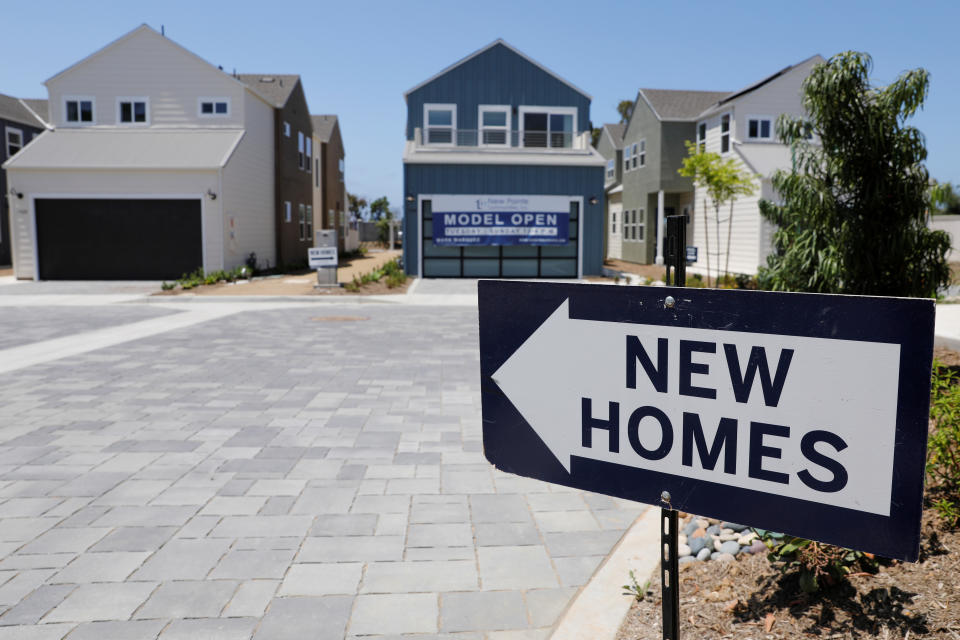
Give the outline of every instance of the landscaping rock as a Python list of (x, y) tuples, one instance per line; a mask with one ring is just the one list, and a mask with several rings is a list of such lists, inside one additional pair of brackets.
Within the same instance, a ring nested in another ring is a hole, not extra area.
[(677, 551), (678, 557), (691, 556), (691, 547), (686, 544), (678, 544), (678, 548)]
[(719, 525), (711, 525), (706, 529), (706, 533), (709, 534), (714, 535), (718, 535), (720, 534), (722, 529)]
[(723, 542), (730, 541), (734, 541), (738, 540), (740, 536), (737, 534), (732, 532), (730, 533), (722, 533), (717, 537)]
[(718, 550), (722, 553), (728, 553), (734, 556), (740, 551), (740, 545), (735, 541), (724, 541), (720, 546)]
[(750, 532), (740, 536), (737, 540), (741, 546), (750, 546), (751, 542), (757, 537), (757, 533), (751, 530)]
[(682, 565), (698, 561), (696, 557), (687, 555), (689, 556), (682, 556), (678, 558), (678, 565)]
[(735, 557), (731, 553), (718, 552), (714, 552), (711, 556), (711, 561), (724, 562), (730, 562), (735, 561)]
[(698, 537), (689, 538), (688, 543), (689, 548), (692, 555), (697, 555), (707, 544), (707, 538), (703, 536)]
[(747, 525), (743, 525), (732, 523), (727, 522), (723, 522), (722, 525), (723, 527), (728, 528), (736, 532), (740, 532), (748, 528)]
[(704, 561), (709, 560), (712, 554), (711, 548), (704, 547), (697, 553), (696, 558), (697, 560)]
[(766, 553), (768, 550), (766, 546), (762, 541), (758, 540), (754, 540), (749, 548), (749, 553)]
[(699, 526), (696, 519), (693, 519), (683, 527), (682, 532), (685, 535), (689, 537)]

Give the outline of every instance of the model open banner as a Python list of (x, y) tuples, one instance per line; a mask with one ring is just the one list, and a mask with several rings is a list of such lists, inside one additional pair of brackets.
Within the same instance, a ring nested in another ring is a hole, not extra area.
[(433, 243), (438, 246), (478, 246), (526, 244), (531, 245), (563, 245), (569, 241), (569, 198), (556, 196), (436, 196), (433, 200)]
[[(488, 460), (503, 471), (904, 559), (917, 558), (925, 457), (934, 314), (934, 301), (926, 300), (736, 291), (481, 281), (480, 286), (480, 337), (485, 452)], [(672, 497), (669, 506), (659, 501), (664, 490)]]

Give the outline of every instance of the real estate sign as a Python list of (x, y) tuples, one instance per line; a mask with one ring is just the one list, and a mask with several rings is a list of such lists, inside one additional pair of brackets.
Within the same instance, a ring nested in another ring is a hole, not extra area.
[(496, 245), (549, 245), (566, 244), (569, 238), (570, 198), (559, 196), (534, 196), (514, 195), (492, 196), (447, 195), (432, 197), (432, 217), (433, 243), (438, 246), (473, 246)]
[(698, 289), (480, 281), (479, 288), (484, 451), (489, 461), (504, 471), (652, 504), (661, 504), (661, 492), (668, 491), (672, 508), (908, 560), (917, 558), (925, 457), (935, 304), (929, 300)]

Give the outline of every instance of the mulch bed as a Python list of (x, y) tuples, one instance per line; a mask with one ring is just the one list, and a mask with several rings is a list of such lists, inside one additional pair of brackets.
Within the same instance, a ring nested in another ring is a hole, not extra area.
[[(923, 518), (920, 560), (916, 564), (882, 560), (877, 574), (861, 573), (850, 576), (847, 583), (836, 584), (813, 594), (803, 594), (796, 571), (785, 573), (770, 563), (764, 554), (751, 555), (732, 562), (697, 562), (680, 567), (681, 639), (733, 639), (778, 640), (805, 637), (831, 639), (866, 638), (960, 638), (960, 532), (943, 530), (933, 513), (928, 511)], [(657, 640), (662, 639), (659, 571), (655, 571), (643, 601), (634, 601), (617, 635), (617, 640)]]

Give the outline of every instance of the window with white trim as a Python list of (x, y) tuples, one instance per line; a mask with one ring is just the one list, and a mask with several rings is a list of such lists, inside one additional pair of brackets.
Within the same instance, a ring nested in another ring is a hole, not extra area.
[(95, 124), (95, 101), (93, 97), (77, 96), (68, 96), (64, 98), (64, 119), (67, 123), (83, 125), (90, 124)]
[(313, 210), (312, 205), (306, 205), (306, 231), (305, 240), (310, 240), (313, 235)]
[(345, 160), (341, 157), (338, 164), (339, 168), (339, 172), (340, 182), (343, 183), (345, 175)]
[(638, 143), (634, 143), (631, 148), (631, 168), (637, 168), (638, 164)]
[(723, 114), (720, 119), (720, 130), (721, 128), (720, 141), (721, 153), (726, 153), (730, 151), (730, 136), (731, 118), (730, 114)]
[(309, 173), (311, 172), (312, 162), (312, 140), (310, 137), (306, 137), (305, 144), (305, 170)]
[(300, 240), (303, 241), (306, 235), (306, 210), (305, 205), (301, 203), (298, 205), (299, 223), (299, 228)]
[(455, 139), (457, 108), (456, 104), (424, 104), (424, 143), (432, 145), (455, 145)]
[(305, 138), (302, 132), (298, 131), (298, 166), (301, 170), (304, 168), (304, 164)]
[(707, 126), (706, 122), (700, 122), (697, 126), (697, 139), (696, 143), (698, 152), (705, 152), (706, 148), (706, 138)]
[(610, 180), (614, 179), (615, 175), (615, 159), (611, 159), (607, 161), (606, 175), (606, 179)]
[(133, 125), (138, 124), (149, 125), (149, 115), (148, 98), (144, 97), (135, 97), (131, 98), (123, 97), (117, 98), (117, 122), (121, 124), (129, 124)]
[(285, 218), (285, 222), (289, 223), (292, 219), (292, 209), (291, 202), (285, 200), (284, 204)]
[(510, 146), (510, 106), (498, 105), (480, 105), (478, 117), (479, 129), (479, 141), (482, 146)]
[(615, 235), (617, 232), (616, 212), (614, 211), (612, 212), (611, 213), (611, 233)]
[[(634, 240), (643, 241), (645, 238), (645, 209), (641, 207), (635, 214)], [(639, 219), (636, 218), (638, 212), (639, 214)]]
[(522, 146), (527, 147), (568, 148), (572, 147), (577, 119), (577, 107), (520, 107), (520, 122), (522, 133)]
[(630, 166), (630, 146), (625, 146), (622, 152), (624, 165), (623, 170), (625, 172), (629, 170)]
[(215, 118), (229, 117), (230, 113), (230, 99), (226, 97), (200, 97), (198, 103), (198, 112), (200, 117)]
[(747, 120), (747, 138), (751, 140), (772, 140), (772, 118), (761, 116), (750, 116)]
[(639, 158), (638, 162), (640, 167), (645, 167), (645, 139), (641, 139), (639, 143), (639, 153), (638, 158)]
[(6, 158), (10, 158), (23, 148), (24, 144), (24, 139), (22, 130), (11, 127), (6, 127), (5, 131), (6, 153)]

